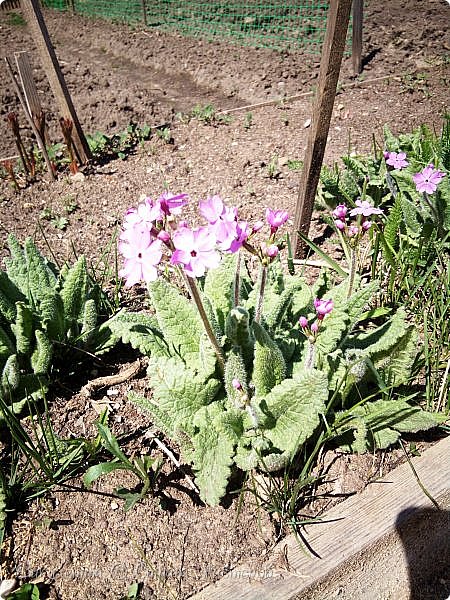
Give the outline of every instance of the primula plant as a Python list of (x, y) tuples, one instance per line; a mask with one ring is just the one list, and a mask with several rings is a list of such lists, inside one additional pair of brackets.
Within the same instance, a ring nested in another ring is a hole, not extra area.
[[(401, 309), (379, 326), (367, 324), (364, 313), (379, 285), (375, 282), (363, 286), (358, 276), (335, 284), (323, 273), (311, 288), (301, 277), (284, 274), (279, 257), (285, 243), (279, 232), (288, 219), (286, 211), (266, 209), (265, 220), (250, 223), (239, 218), (238, 209), (226, 206), (220, 197), (214, 195), (199, 203), (199, 211), (206, 223), (192, 228), (183, 218), (183, 209), (189, 200), (185, 194), (173, 195), (166, 193), (156, 200), (148, 198), (126, 213), (119, 247), (125, 261), (121, 273), (128, 286), (146, 280), (152, 307), (152, 314), (120, 312), (99, 329), (112, 343), (119, 338), (149, 356), (148, 376), (152, 397), (131, 395), (131, 400), (150, 413), (156, 426), (179, 445), (185, 460), (192, 463), (202, 500), (214, 506), (224, 495), (233, 469), (277, 471), (293, 461), (301, 448), (320, 431), (328, 438), (338, 437), (346, 447), (362, 451), (375, 447), (386, 447), (406, 431), (415, 431), (436, 425), (440, 419), (393, 397), (390, 391), (408, 382), (412, 363), (416, 354), (417, 335)], [(248, 275), (245, 256), (253, 257), (260, 266), (255, 284)], [(382, 400), (366, 402), (367, 397), (382, 394)], [(356, 212), (357, 220), (365, 214)]]
[(6, 270), (0, 270), (0, 395), (5, 403), (15, 412), (19, 412), (29, 397), (40, 398), (48, 388), (50, 370), (57, 360), (75, 348), (95, 350), (93, 335), (97, 322), (100, 291), (89, 276), (84, 257), (80, 257), (72, 267), (65, 266), (60, 270), (41, 255), (31, 239), (27, 239), (23, 247), (11, 233), (8, 239), (10, 257), (5, 260)]

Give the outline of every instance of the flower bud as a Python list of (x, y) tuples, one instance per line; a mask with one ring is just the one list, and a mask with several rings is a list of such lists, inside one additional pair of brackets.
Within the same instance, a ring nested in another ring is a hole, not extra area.
[(335, 227), (341, 231), (345, 229), (345, 222), (339, 219), (336, 219), (334, 222)]
[(345, 219), (348, 210), (346, 205), (344, 204), (338, 204), (332, 213), (335, 218), (340, 220)]
[(308, 326), (308, 321), (306, 317), (302, 316), (300, 316), (298, 323), (301, 328), (307, 328)]
[(317, 333), (319, 328), (319, 326), (317, 322), (314, 322), (311, 326), (311, 332), (313, 333)]
[(371, 228), (372, 224), (372, 221), (368, 220), (365, 220), (362, 224), (362, 229), (363, 231), (367, 231)]
[(166, 243), (170, 240), (170, 235), (167, 231), (163, 230), (162, 230), (157, 234), (157, 238), (163, 242)]
[(232, 385), (234, 389), (238, 390), (242, 390), (242, 385), (238, 379), (237, 378), (233, 378), (232, 381)]

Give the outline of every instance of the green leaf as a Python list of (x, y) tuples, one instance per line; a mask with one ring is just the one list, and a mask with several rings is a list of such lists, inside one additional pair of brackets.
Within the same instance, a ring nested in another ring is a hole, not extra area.
[(18, 353), (28, 355), (31, 350), (33, 339), (33, 316), (31, 311), (25, 303), (17, 302), (16, 307), (17, 312), (16, 321), (11, 327), (16, 339), (16, 348)]
[[(385, 449), (396, 442), (402, 433), (413, 433), (430, 429), (437, 426), (445, 420), (445, 415), (423, 411), (421, 408), (409, 405), (405, 400), (379, 400), (375, 402), (368, 402), (351, 410), (350, 414), (356, 419), (363, 419), (367, 429), (367, 451), (374, 448)], [(351, 421), (347, 428), (353, 426)]]
[(259, 323), (253, 322), (252, 327), (255, 338), (254, 357), (252, 378), (257, 396), (261, 397), (268, 393), (273, 387), (282, 382), (286, 374), (286, 364), (282, 353), (278, 346), (270, 337), (263, 327)]
[(299, 231), (298, 230), (298, 235), (303, 242), (305, 243), (319, 256), (334, 270), (343, 277), (347, 277), (347, 272), (341, 267), (339, 263), (326, 254), (323, 250), (308, 238)]
[(193, 370), (198, 370), (200, 366), (199, 354), (200, 338), (203, 332), (202, 324), (198, 312), (191, 302), (179, 293), (177, 289), (162, 279), (149, 283), (149, 291), (152, 303), (155, 309), (159, 327), (173, 354), (177, 355)]
[[(171, 430), (172, 437), (176, 434), (177, 429), (190, 430), (194, 415), (200, 407), (210, 403), (214, 398), (221, 385), (219, 381), (212, 379), (206, 381), (202, 378), (193, 374), (178, 358), (172, 358), (159, 357), (150, 359), (148, 369), (149, 381), (153, 391), (153, 395), (157, 402), (157, 411), (169, 416), (164, 419), (172, 423)], [(149, 403), (148, 407), (151, 412), (153, 407)]]
[(27, 299), (25, 297), (18, 288), (8, 276), (6, 272), (0, 270), (0, 317), (2, 314), (7, 323), (13, 323), (16, 318), (16, 302), (20, 301), (23, 302)]
[(99, 327), (91, 336), (90, 345), (94, 344), (97, 351), (104, 351), (114, 346), (120, 338), (124, 344), (128, 343), (134, 348), (138, 350), (146, 356), (154, 355), (159, 356), (164, 355), (168, 355), (168, 349), (158, 325), (156, 317), (142, 312), (129, 312), (122, 310)]
[(237, 256), (233, 254), (225, 257), (217, 268), (208, 270), (205, 278), (204, 289), (204, 294), (209, 298), (216, 313), (219, 325), (222, 331), (224, 331), (226, 317), (233, 306), (234, 286)]
[(65, 317), (69, 324), (69, 326), (77, 322), (82, 319), (82, 309), (87, 295), (88, 287), (88, 276), (85, 258), (82, 255), (73, 266), (68, 271), (65, 277), (61, 291), (61, 297), (63, 302)]
[(100, 436), (102, 441), (102, 445), (122, 463), (122, 465), (131, 466), (130, 462), (126, 456), (120, 448), (117, 440), (110, 430), (106, 424), (97, 421), (96, 424)]
[(196, 475), (196, 483), (199, 487), (201, 499), (207, 504), (211, 506), (218, 505), (226, 490), (227, 483), (231, 473), (231, 466), (233, 462), (234, 448), (233, 442), (226, 435), (221, 435), (213, 425), (211, 419), (209, 419), (209, 426), (202, 427), (198, 433), (193, 439), (194, 446), (193, 461), (193, 468)]
[(273, 446), (281, 452), (286, 452), (291, 459), (301, 446), (313, 433), (320, 421), (320, 414), (324, 412), (328, 396), (327, 378), (325, 374), (319, 371), (311, 369), (304, 371), (293, 379), (287, 379), (272, 389), (265, 399), (267, 409), (275, 421), (274, 427), (266, 431), (267, 438), (271, 440)]
[(288, 282), (284, 290), (279, 297), (278, 302), (272, 308), (271, 312), (266, 315), (265, 319), (265, 323), (269, 331), (273, 331), (277, 328), (282, 328), (283, 322), (292, 304), (294, 299), (297, 294), (301, 297), (307, 297), (310, 295), (308, 287), (304, 281), (297, 277), (295, 277)]
[(36, 347), (31, 357), (31, 365), (33, 372), (38, 375), (40, 374), (45, 375), (49, 369), (51, 362), (53, 351), (52, 345), (45, 332), (39, 330), (35, 330)]
[(64, 313), (64, 306), (60, 294), (55, 291), (51, 290), (41, 296), (39, 307), (39, 312), (41, 317), (41, 321), (46, 330), (49, 337), (52, 341), (64, 341), (66, 333), (66, 327)]
[(110, 473), (117, 470), (122, 470), (127, 469), (126, 465), (116, 459), (115, 461), (106, 462), (97, 464), (89, 467), (83, 477), (83, 482), (86, 487), (89, 488), (91, 487), (92, 483), (102, 476)]

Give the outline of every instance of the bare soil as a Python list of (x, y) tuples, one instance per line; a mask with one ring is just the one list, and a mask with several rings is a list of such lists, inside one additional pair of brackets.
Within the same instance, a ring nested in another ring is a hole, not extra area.
[[(312, 107), (312, 95), (301, 95), (313, 91), (317, 83), (319, 58), (204, 41), (46, 10), (45, 19), (84, 131), (111, 134), (125, 129), (131, 121), (152, 126), (169, 125), (171, 144), (155, 135), (122, 160), (92, 165), (76, 178), (64, 172), (51, 184), (42, 172), (37, 181), (15, 193), (7, 179), (0, 179), (0, 227), (3, 232), (0, 254), (6, 254), (5, 235), (12, 230), (19, 238), (31, 235), (46, 256), (50, 249), (58, 260), (73, 260), (74, 251), (95, 264), (112, 240), (125, 210), (143, 195), (158, 195), (165, 189), (188, 192), (194, 203), (213, 192), (240, 208), (243, 217), (259, 218), (267, 205), (294, 212), (299, 176), (291, 161), (303, 159)], [(166, 464), (157, 497), (150, 497), (127, 513), (110, 493), (119, 485), (137, 485), (128, 475), (106, 477), (94, 485), (95, 495), (81, 490), (80, 480), (73, 481), (73, 490), (53, 491), (16, 518), (4, 554), (3, 571), (27, 580), (39, 580), (48, 585), (48, 599), (118, 599), (133, 581), (144, 583), (142, 598), (185, 598), (226, 573), (241, 560), (262, 557), (278, 537), (273, 520), (255, 509), (250, 497), (238, 514), (236, 499), (230, 496), (219, 509), (202, 506), (189, 487), (182, 472)], [(344, 60), (324, 162), (331, 164), (348, 151), (370, 152), (373, 137), (382, 145), (382, 127), (386, 122), (395, 133), (406, 132), (423, 123), (438, 129), (449, 103), (450, 57), (450, 8), (445, 0), (395, 0), (385, 3), (367, 0), (365, 10), (363, 75), (353, 78), (350, 56)], [(119, 348), (115, 353), (55, 383), (50, 407), (58, 435), (94, 435), (93, 421), (108, 402), (114, 433), (127, 436), (126, 452), (157, 451), (153, 442), (144, 434), (151, 423), (126, 401), (127, 391), (146, 389), (143, 376), (86, 397), (80, 393), (81, 387), (96, 375), (116, 373), (135, 359), (128, 349)], [(400, 460), (396, 453), (354, 458), (336, 456), (330, 452), (324, 462), (332, 466), (330, 492), (336, 496), (357, 491)], [(61, 141), (55, 104), (26, 26), (15, 25), (10, 13), (0, 12), (0, 56), (24, 50), (29, 51), (53, 142)], [(16, 110), (27, 137), (25, 122), (3, 63), (0, 67), (0, 160), (17, 154), (4, 116)], [(230, 114), (231, 121), (214, 126), (180, 117), (197, 104), (213, 104), (218, 111), (246, 107)], [(42, 215), (44, 208), (52, 216), (63, 216), (69, 221), (62, 231)], [(309, 514), (319, 514), (333, 498), (309, 508)], [(127, 300), (142, 304), (143, 289)], [(324, 227), (315, 219), (313, 232), (319, 236)], [(247, 106), (272, 101), (267, 106)]]

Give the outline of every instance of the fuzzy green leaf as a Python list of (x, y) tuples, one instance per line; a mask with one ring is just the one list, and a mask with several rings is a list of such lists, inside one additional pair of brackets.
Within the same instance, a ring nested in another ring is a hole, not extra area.
[(19, 387), (20, 381), (20, 371), (18, 359), (16, 354), (12, 354), (7, 360), (3, 369), (2, 374), (2, 381), (1, 379), (2, 386), (6, 392), (9, 392), (15, 390)]
[[(228, 354), (227, 360), (225, 366), (225, 370), (224, 379), (227, 396), (232, 406), (239, 407), (243, 405), (243, 395), (248, 395), (247, 375), (243, 358), (239, 348), (234, 346)], [(233, 380), (238, 380), (241, 385), (241, 390), (237, 390), (233, 385)]]
[(36, 347), (31, 357), (31, 366), (34, 374), (46, 374), (51, 364), (53, 346), (44, 331), (36, 330), (35, 333), (36, 343)]
[(65, 317), (70, 326), (82, 319), (82, 309), (87, 296), (88, 286), (88, 276), (85, 259), (82, 255), (73, 266), (68, 271), (63, 283), (61, 291), (61, 297), (63, 302)]
[(294, 379), (286, 379), (274, 388), (265, 399), (268, 411), (272, 414), (275, 421), (274, 427), (266, 431), (267, 438), (271, 440), (275, 448), (286, 453), (292, 458), (301, 446), (313, 433), (320, 421), (320, 414), (324, 411), (328, 396), (327, 378), (325, 374), (319, 371), (311, 369), (303, 372)]
[(9, 277), (5, 271), (0, 271), (0, 316), (2, 315), (7, 323), (13, 323), (16, 318), (16, 302), (20, 301), (24, 302), (26, 299), (25, 297)]
[(150, 359), (148, 369), (150, 384), (153, 389), (154, 398), (158, 403), (158, 410), (168, 414), (173, 424), (172, 429), (173, 436), (178, 428), (183, 430), (190, 427), (194, 415), (200, 407), (210, 403), (217, 393), (220, 386), (219, 382), (213, 379), (205, 382), (203, 378), (194, 376), (191, 370), (186, 367), (182, 361), (177, 358), (158, 357)]
[(228, 314), (225, 326), (225, 332), (227, 340), (234, 346), (239, 347), (245, 364), (247, 367), (251, 365), (253, 361), (254, 343), (254, 338), (249, 326), (250, 319), (248, 311), (242, 307), (236, 307)]
[(273, 387), (282, 382), (286, 374), (286, 364), (282, 353), (278, 346), (270, 337), (263, 327), (259, 323), (253, 322), (252, 327), (255, 338), (254, 358), (252, 378), (255, 388), (257, 396), (261, 397), (266, 395)]
[(265, 319), (265, 323), (269, 331), (272, 331), (281, 326), (286, 315), (292, 305), (293, 300), (296, 294), (307, 297), (309, 294), (309, 290), (305, 282), (297, 277), (293, 277), (286, 285), (285, 289), (280, 295), (276, 304), (272, 307), (271, 312), (266, 315)]
[(25, 303), (21, 302), (17, 302), (16, 307), (16, 322), (11, 325), (11, 329), (15, 336), (16, 340), (16, 349), (18, 353), (26, 355), (30, 353), (33, 341), (33, 316), (31, 311)]
[(98, 317), (97, 313), (97, 309), (95, 300), (91, 298), (86, 301), (84, 305), (83, 312), (83, 316), (81, 334), (81, 338), (85, 343), (89, 341), (90, 337), (94, 331), (96, 326)]
[(199, 355), (200, 338), (203, 332), (202, 324), (198, 312), (192, 302), (180, 294), (177, 289), (162, 279), (149, 283), (149, 292), (152, 303), (155, 309), (159, 327), (172, 353), (177, 355), (193, 370), (198, 370), (200, 366)]
[(209, 298), (216, 313), (219, 325), (222, 331), (224, 331), (226, 317), (233, 305), (234, 285), (237, 255), (230, 255), (225, 257), (217, 268), (208, 270), (205, 278), (204, 289), (204, 294)]
[(367, 429), (367, 450), (375, 448), (384, 449), (396, 442), (402, 433), (423, 431), (435, 427), (445, 420), (445, 415), (437, 413), (431, 413), (410, 405), (405, 400), (379, 400), (375, 402), (369, 402), (350, 411), (357, 419), (363, 419)]
[(168, 355), (168, 349), (160, 331), (156, 317), (142, 312), (128, 312), (123, 310), (101, 325), (91, 337), (90, 344), (94, 344), (97, 352), (109, 349), (116, 344), (120, 338), (124, 344), (128, 343), (134, 348), (140, 351), (143, 355), (148, 356), (152, 355), (159, 356)]
[(64, 307), (61, 296), (56, 291), (50, 291), (41, 297), (39, 308), (39, 313), (41, 317), (41, 321), (46, 330), (49, 337), (52, 341), (63, 341), (66, 334), (66, 327), (64, 315)]
[(15, 346), (12, 340), (5, 330), (0, 326), (0, 367), (3, 362), (10, 354), (14, 354), (16, 350)]
[(35, 305), (42, 296), (46, 294), (48, 290), (54, 288), (56, 284), (56, 277), (54, 273), (50, 268), (48, 262), (39, 252), (31, 239), (27, 238), (24, 244), (24, 252), (29, 275), (28, 283), (33, 305)]
[(196, 482), (200, 491), (200, 496), (203, 501), (210, 506), (214, 506), (218, 505), (226, 490), (227, 483), (231, 473), (231, 466), (233, 462), (234, 448), (234, 443), (227, 436), (220, 434), (211, 421), (207, 427), (202, 427), (198, 433), (193, 439), (194, 446), (193, 463), (193, 468), (196, 475)]

